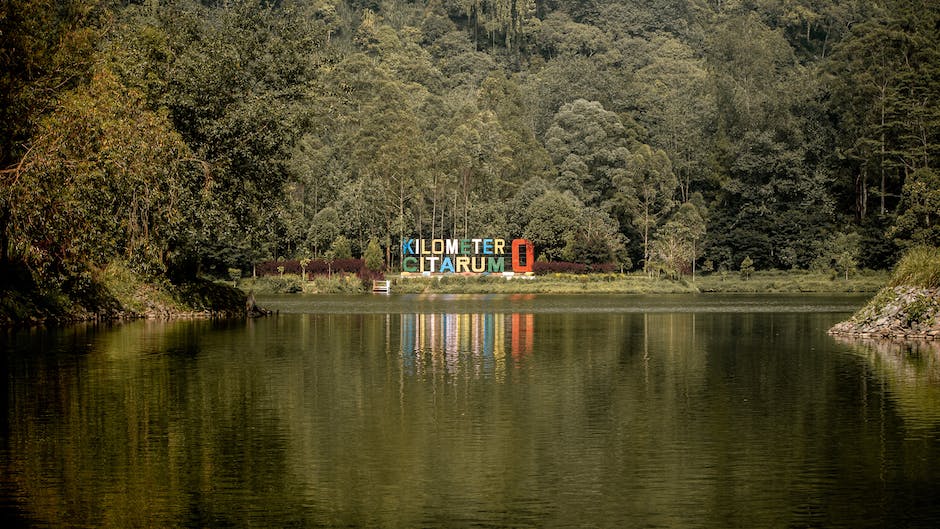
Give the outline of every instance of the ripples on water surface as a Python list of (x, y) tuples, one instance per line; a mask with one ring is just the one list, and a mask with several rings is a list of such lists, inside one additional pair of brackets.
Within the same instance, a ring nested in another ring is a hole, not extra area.
[(824, 332), (865, 300), (856, 296), (658, 296), (378, 296), (374, 297), (285, 297), (266, 300), (280, 315), (250, 322), (136, 322), (122, 325), (12, 331), (1, 336), (3, 412), (0, 422), (0, 523), (52, 527), (207, 527), (940, 527), (940, 355), (938, 346), (836, 341)]

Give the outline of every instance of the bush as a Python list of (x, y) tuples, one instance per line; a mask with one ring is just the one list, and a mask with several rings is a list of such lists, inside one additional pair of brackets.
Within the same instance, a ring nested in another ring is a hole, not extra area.
[(743, 279), (748, 280), (754, 271), (753, 262), (749, 256), (745, 256), (740, 265), (740, 274)]
[(315, 291), (321, 293), (354, 294), (364, 292), (363, 283), (357, 276), (348, 274), (336, 274), (331, 277), (323, 276), (316, 277), (313, 282)]
[(555, 273), (571, 273), (573, 274), (586, 273), (587, 266), (583, 264), (560, 261), (536, 261), (533, 265), (533, 270), (536, 275), (545, 275)]
[(940, 249), (928, 246), (920, 246), (911, 249), (904, 255), (896, 266), (889, 286), (911, 286), (925, 288), (940, 288)]
[(358, 273), (359, 270), (364, 267), (364, 263), (362, 259), (349, 258), (337, 259), (332, 262), (332, 272), (346, 272), (354, 274)]
[(377, 240), (373, 238), (369, 242), (365, 252), (364, 251), (363, 258), (367, 268), (374, 271), (380, 271), (384, 269), (385, 265), (382, 250)]
[(371, 290), (372, 286), (372, 281), (381, 280), (385, 279), (384, 272), (372, 270), (365, 266), (363, 266), (356, 272), (363, 285), (366, 290)]
[(544, 275), (556, 273), (582, 274), (595, 273), (612, 273), (619, 270), (619, 265), (612, 263), (602, 263), (587, 265), (581, 263), (577, 263), (561, 261), (536, 261), (533, 265), (533, 270), (536, 275)]
[(283, 260), (279, 261), (267, 261), (256, 264), (256, 273), (261, 276), (277, 275), (281, 275), (279, 268), (283, 266), (283, 272), (287, 274), (295, 274), (299, 275), (301, 271), (299, 260)]

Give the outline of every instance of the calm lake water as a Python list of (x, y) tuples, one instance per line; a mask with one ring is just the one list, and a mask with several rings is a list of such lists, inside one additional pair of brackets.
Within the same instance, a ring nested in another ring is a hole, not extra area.
[(0, 526), (75, 527), (845, 527), (940, 527), (940, 350), (938, 346), (838, 341), (824, 332), (866, 301), (860, 296), (395, 296), (283, 297), (262, 300), (281, 314), (253, 321), (142, 322), (0, 332)]

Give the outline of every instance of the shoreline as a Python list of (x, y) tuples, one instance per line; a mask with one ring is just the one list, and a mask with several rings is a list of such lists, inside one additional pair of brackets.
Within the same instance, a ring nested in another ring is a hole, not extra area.
[(838, 323), (828, 330), (829, 335), (837, 336), (882, 339), (891, 338), (906, 340), (940, 340), (940, 249), (928, 246), (920, 246), (908, 251), (897, 264), (887, 285), (882, 289), (862, 308), (845, 321)]
[(940, 341), (940, 288), (924, 288), (903, 285), (894, 287), (885, 287), (864, 307), (858, 311), (848, 320), (838, 323), (828, 330), (828, 335), (850, 338), (915, 340)]
[[(812, 272), (769, 271), (754, 273), (750, 279), (742, 279), (736, 274), (713, 274), (697, 277), (694, 282), (689, 278), (675, 280), (635, 274), (552, 274), (536, 276), (509, 278), (498, 276), (420, 276), (403, 277), (387, 275), (392, 293), (492, 294), (600, 294), (605, 293), (628, 294), (696, 294), (719, 293), (763, 294), (788, 293), (859, 293), (874, 294), (882, 288), (888, 277), (888, 272), (866, 272), (846, 280)], [(363, 294), (372, 290), (354, 275), (317, 276), (303, 282), (299, 275), (286, 274), (282, 276), (266, 276), (239, 280), (238, 286), (242, 291), (258, 294), (289, 294), (308, 295)]]
[[(297, 275), (271, 276), (240, 280), (236, 289), (229, 281), (198, 279), (177, 285), (164, 281), (147, 281), (122, 269), (109, 269), (101, 275), (106, 299), (84, 300), (42, 295), (27, 289), (5, 291), (10, 300), (0, 311), (0, 327), (9, 328), (49, 325), (66, 325), (88, 322), (118, 322), (140, 320), (230, 319), (261, 316), (269, 312), (251, 303), (251, 296), (271, 294), (307, 296), (358, 295), (371, 294), (371, 286), (353, 274), (335, 274), (331, 277), (317, 276), (303, 283)], [(552, 274), (505, 279), (500, 276), (455, 276), (409, 277), (389, 276), (392, 294), (575, 294), (668, 295), (747, 294), (751, 295), (802, 294), (874, 294), (884, 285), (888, 272), (865, 272), (846, 280), (818, 273), (799, 271), (765, 271), (755, 273), (746, 280), (735, 274), (712, 274), (676, 280), (636, 274)]]
[(173, 283), (166, 278), (145, 278), (119, 263), (112, 264), (95, 272), (86, 288), (68, 292), (58, 289), (45, 290), (31, 282), (24, 281), (0, 286), (0, 327), (9, 328), (48, 325), (65, 325), (87, 322), (115, 322), (139, 320), (206, 319), (224, 319), (259, 315), (264, 311), (252, 310), (248, 296), (237, 288), (205, 279), (189, 279)]

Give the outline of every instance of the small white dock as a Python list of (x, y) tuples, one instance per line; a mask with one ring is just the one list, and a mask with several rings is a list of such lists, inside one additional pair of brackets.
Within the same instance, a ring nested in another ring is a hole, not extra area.
[(390, 280), (372, 280), (372, 293), (390, 293)]

